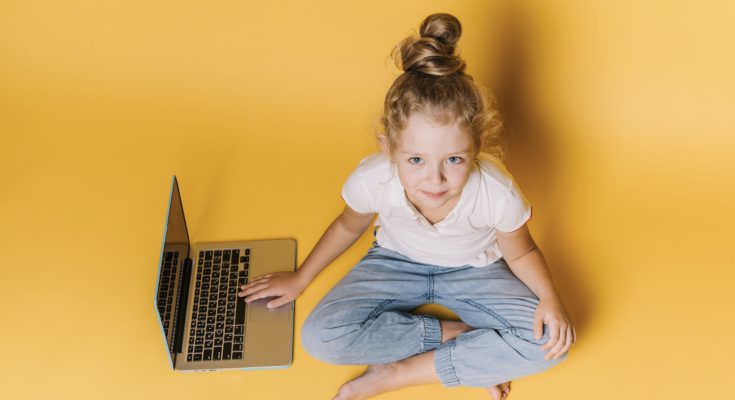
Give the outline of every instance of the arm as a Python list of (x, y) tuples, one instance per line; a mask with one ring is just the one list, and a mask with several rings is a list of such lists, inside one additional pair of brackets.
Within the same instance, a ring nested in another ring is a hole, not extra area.
[(526, 224), (525, 223), (522, 227), (512, 232), (505, 232), (497, 231), (497, 237), (498, 245), (502, 253), (512, 272), (541, 299), (559, 300), (559, 296), (553, 283), (550, 272), (547, 266), (545, 259), (532, 238)]
[(267, 307), (272, 308), (277, 307), (296, 299), (317, 275), (356, 242), (369, 226), (376, 213), (359, 213), (346, 206), (344, 210), (330, 225), (300, 267), (294, 272), (280, 272), (252, 278), (249, 283), (240, 287), (239, 297), (244, 297), (247, 302), (267, 297), (277, 297), (268, 302)]
[(343, 212), (332, 222), (301, 266), (296, 272), (307, 285), (325, 268), (333, 262), (338, 257), (354, 244), (370, 225), (374, 219), (375, 213), (359, 213), (351, 209), (349, 206), (345, 206)]
[(497, 239), (499, 248), (511, 270), (539, 299), (534, 322), (534, 335), (537, 339), (541, 339), (544, 322), (549, 328), (549, 341), (541, 348), (545, 350), (551, 349), (546, 358), (557, 358), (566, 352), (576, 340), (576, 332), (567, 313), (562, 304), (561, 299), (553, 283), (551, 275), (545, 260), (530, 234), (526, 223), (522, 227), (512, 232), (505, 232), (497, 231)]

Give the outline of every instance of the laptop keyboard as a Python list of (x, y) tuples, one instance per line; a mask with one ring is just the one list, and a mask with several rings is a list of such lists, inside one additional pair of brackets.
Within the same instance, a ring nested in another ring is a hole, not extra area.
[(171, 305), (173, 300), (175, 284), (175, 280), (179, 254), (178, 252), (169, 252), (164, 253), (163, 265), (160, 277), (157, 304), (158, 310), (163, 323), (164, 331), (168, 333), (168, 331), (171, 319)]
[(195, 361), (237, 360), (243, 358), (243, 347), (245, 331), (245, 301), (237, 296), (238, 286), (247, 283), (251, 253), (249, 249), (225, 249), (223, 250), (200, 251), (198, 257), (193, 308), (188, 346), (187, 361)]

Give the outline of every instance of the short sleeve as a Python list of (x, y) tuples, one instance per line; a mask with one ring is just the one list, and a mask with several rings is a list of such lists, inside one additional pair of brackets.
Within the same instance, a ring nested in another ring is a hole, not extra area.
[(372, 213), (376, 212), (376, 208), (367, 189), (365, 182), (362, 176), (360, 167), (358, 167), (348, 178), (344, 184), (342, 190), (341, 195), (346, 204), (352, 209), (360, 213)]
[(531, 218), (531, 206), (525, 197), (515, 186), (511, 186), (506, 194), (496, 206), (494, 214), (495, 218), (495, 228), (502, 232), (511, 232), (517, 230)]

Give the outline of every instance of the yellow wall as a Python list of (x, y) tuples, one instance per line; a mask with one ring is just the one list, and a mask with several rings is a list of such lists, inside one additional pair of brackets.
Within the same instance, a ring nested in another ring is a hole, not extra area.
[[(0, 276), (0, 384), (3, 398), (211, 398), (238, 395), (268, 399), (326, 399), (363, 368), (326, 365), (308, 356), (297, 342), (294, 365), (288, 370), (183, 374), (170, 372), (153, 308), (153, 293), (171, 174), (179, 176), (193, 242), (294, 236), (302, 261), (342, 206), (338, 191), (359, 159), (376, 149), (370, 129), (396, 71), (385, 59), (391, 48), (432, 12), (445, 11), (458, 15), (465, 29), (460, 45), (472, 75), (496, 92), (512, 129), (507, 165), (534, 206), (531, 230), (547, 257), (560, 291), (578, 328), (579, 340), (566, 363), (544, 373), (515, 382), (511, 399), (716, 399), (729, 397), (735, 350), (733, 237), (735, 192), (735, 124), (730, 108), (735, 104), (733, 2), (602, 1), (469, 1), (273, 2), (215, 1), (1, 1), (0, 6)], [(313, 282), (297, 303), (297, 335), (309, 310), (370, 246), (368, 234)], [(384, 395), (385, 399), (486, 399), (480, 389), (446, 389), (434, 384)]]

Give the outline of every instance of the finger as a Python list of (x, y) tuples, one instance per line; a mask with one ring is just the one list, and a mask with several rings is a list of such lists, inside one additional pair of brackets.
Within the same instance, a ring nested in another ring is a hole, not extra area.
[(255, 286), (254, 286), (240, 292), (238, 294), (239, 297), (245, 297), (262, 290), (268, 288), (268, 284), (260, 284)]
[(572, 328), (573, 336), (573, 344), (577, 342), (577, 335), (576, 330), (573, 326)]
[(563, 355), (564, 354), (568, 352), (573, 343), (573, 335), (572, 328), (571, 326), (567, 328), (566, 341), (564, 347), (560, 350), (559, 354), (554, 358), (557, 359)]
[(568, 327), (564, 329), (559, 342), (558, 349), (552, 359), (558, 359), (564, 355), (568, 350), (571, 344), (571, 329)]
[(558, 321), (552, 321), (551, 323), (547, 324), (549, 333), (549, 340), (542, 346), (542, 350), (546, 351), (551, 348), (557, 343), (559, 336), (560, 329)]
[(560, 353), (561, 349), (565, 346), (566, 342), (566, 327), (561, 327), (559, 330), (559, 337), (556, 343), (548, 353), (546, 357), (547, 360), (557, 357)]
[(246, 288), (255, 284), (260, 283), (266, 282), (270, 281), (270, 278), (267, 278), (262, 277), (258, 278), (254, 278), (249, 280), (248, 283), (245, 284), (240, 286), (242, 288)]
[(543, 321), (542, 316), (538, 315), (535, 317), (534, 324), (534, 336), (536, 340), (540, 340), (543, 335)]
[(254, 286), (250, 286), (238, 292), (238, 296), (240, 297), (244, 297), (267, 287), (269, 286), (266, 284), (259, 284)]
[(244, 300), (248, 303), (249, 303), (253, 301), (268, 297), (277, 296), (279, 295), (275, 290), (271, 289), (269, 290), (262, 290), (249, 296)]

